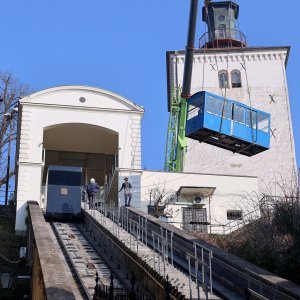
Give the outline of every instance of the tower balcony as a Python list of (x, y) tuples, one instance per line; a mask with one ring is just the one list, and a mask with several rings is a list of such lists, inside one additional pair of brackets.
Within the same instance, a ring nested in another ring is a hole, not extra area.
[(212, 32), (207, 32), (202, 35), (199, 40), (199, 48), (229, 48), (242, 47), (246, 47), (246, 36), (240, 31), (233, 29), (217, 29), (215, 30), (210, 31)]

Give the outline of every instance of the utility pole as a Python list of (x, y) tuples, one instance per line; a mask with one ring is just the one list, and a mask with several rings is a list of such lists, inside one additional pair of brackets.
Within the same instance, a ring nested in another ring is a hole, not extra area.
[(7, 114), (7, 116), (9, 123), (9, 136), (8, 147), (7, 164), (6, 181), (5, 198), (5, 204), (7, 207), (8, 203), (8, 194), (9, 186), (10, 164), (10, 160), (11, 142), (12, 132), (11, 128), (12, 114)]

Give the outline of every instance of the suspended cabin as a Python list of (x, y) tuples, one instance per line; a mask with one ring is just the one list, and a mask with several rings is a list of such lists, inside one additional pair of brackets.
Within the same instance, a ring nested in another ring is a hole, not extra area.
[(249, 157), (269, 149), (270, 147), (270, 114), (253, 108), (232, 100), (224, 98), (208, 92), (204, 91), (195, 94), (189, 98), (187, 102), (188, 106), (186, 128), (186, 137), (203, 142), (244, 155)]

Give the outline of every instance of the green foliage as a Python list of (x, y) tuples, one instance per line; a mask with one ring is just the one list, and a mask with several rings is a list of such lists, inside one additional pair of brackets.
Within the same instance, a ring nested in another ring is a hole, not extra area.
[(269, 204), (270, 210), (258, 220), (251, 222), (232, 234), (217, 237), (212, 235), (207, 237), (201, 236), (205, 240), (233, 254), (241, 257), (252, 263), (269, 271), (294, 282), (300, 285), (300, 208), (299, 193), (296, 188), (296, 192), (291, 194), (296, 196), (288, 197), (277, 197), (271, 198)]

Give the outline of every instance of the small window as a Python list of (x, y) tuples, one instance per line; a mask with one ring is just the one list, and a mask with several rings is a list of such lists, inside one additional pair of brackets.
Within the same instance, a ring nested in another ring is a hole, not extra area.
[(231, 72), (231, 76), (232, 88), (238, 88), (242, 87), (241, 80), (241, 74), (239, 70), (234, 70)]
[(242, 211), (240, 210), (228, 210), (227, 213), (227, 219), (230, 220), (242, 220), (243, 218)]
[(257, 115), (257, 122), (258, 130), (268, 133), (269, 131), (269, 116), (265, 114), (261, 113), (258, 112)]
[(222, 111), (222, 101), (221, 101), (217, 98), (212, 97), (214, 96), (209, 95), (207, 96), (206, 105), (206, 111), (214, 115), (221, 115)]
[(234, 121), (239, 123), (244, 124), (244, 116), (245, 108), (239, 105), (235, 104), (234, 105)]
[(218, 75), (219, 77), (219, 82), (220, 88), (229, 88), (228, 77), (228, 72), (224, 70), (221, 70)]
[(64, 171), (52, 170), (50, 172), (49, 170), (48, 180), (48, 184), (50, 185), (54, 185), (73, 186), (80, 186), (81, 184), (81, 172)]
[(232, 117), (232, 102), (231, 102), (227, 100), (225, 100), (224, 110), (223, 114), (223, 118), (228, 119), (230, 119), (231, 121)]
[(246, 111), (246, 126), (251, 127), (251, 123), (252, 124), (252, 128), (256, 129), (257, 114), (256, 111), (255, 111), (248, 109)]

